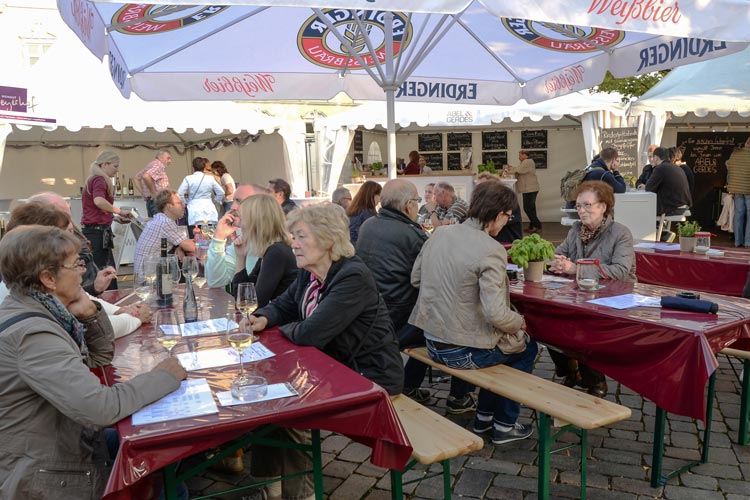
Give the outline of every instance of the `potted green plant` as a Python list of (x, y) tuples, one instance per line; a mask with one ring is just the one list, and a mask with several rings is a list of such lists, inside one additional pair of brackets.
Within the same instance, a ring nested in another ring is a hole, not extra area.
[(382, 162), (376, 162), (372, 163), (371, 168), (375, 175), (380, 176), (382, 175), (382, 170), (383, 166)]
[(677, 225), (677, 232), (679, 236), (680, 250), (683, 252), (695, 252), (696, 240), (695, 233), (701, 231), (701, 227), (697, 221), (686, 221)]
[(486, 163), (479, 164), (477, 167), (477, 172), (480, 173), (486, 171), (492, 174), (497, 174), (497, 170), (492, 159), (488, 159)]
[(525, 281), (541, 281), (544, 268), (545, 261), (553, 259), (555, 248), (552, 243), (544, 239), (536, 233), (514, 241), (508, 253), (513, 263), (524, 269)]

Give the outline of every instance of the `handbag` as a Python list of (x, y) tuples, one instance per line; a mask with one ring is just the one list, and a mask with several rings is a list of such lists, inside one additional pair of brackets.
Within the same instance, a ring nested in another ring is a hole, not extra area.
[[(501, 333), (500, 337), (497, 344), (502, 353), (507, 355), (519, 353), (525, 350), (530, 337), (524, 329), (520, 329), (514, 333)], [(512, 303), (510, 305), (511, 310), (518, 313), (518, 311)]]

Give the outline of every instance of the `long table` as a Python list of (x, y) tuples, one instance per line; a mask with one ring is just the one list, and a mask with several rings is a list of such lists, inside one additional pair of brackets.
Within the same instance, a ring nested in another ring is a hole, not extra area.
[(682, 252), (678, 250), (670, 251), (635, 247), (636, 271), (639, 282), (644, 283), (668, 286), (676, 288), (740, 297), (750, 270), (750, 252), (727, 248), (714, 248), (725, 252), (723, 256), (713, 256)]
[[(411, 454), (409, 442), (385, 390), (315, 348), (293, 345), (276, 328), (260, 333), (260, 341), (276, 355), (260, 362), (245, 363), (246, 367), (267, 378), (268, 383), (290, 382), (298, 392), (300, 396), (225, 408), (218, 404), (218, 414), (134, 427), (129, 417), (118, 424), (120, 447), (105, 493), (106, 498), (134, 498), (130, 488), (144, 477), (181, 459), (230, 441), (266, 424), (303, 429), (322, 429), (345, 435), (372, 448), (371, 463), (382, 467), (402, 470)], [(148, 324), (130, 335), (117, 340), (112, 369), (107, 371), (108, 384), (126, 380), (149, 369), (155, 357), (164, 356), (164, 350), (156, 343), (152, 325)], [(214, 392), (228, 390), (232, 379), (237, 375), (238, 364), (214, 369), (188, 372), (188, 378), (206, 378)], [(224, 290), (199, 290), (204, 315), (211, 318), (223, 317), (231, 302)], [(228, 346), (222, 336), (202, 336), (185, 339), (175, 347), (174, 354), (191, 351)], [(113, 302), (126, 295), (127, 291), (107, 292), (106, 299)], [(175, 296), (175, 304), (181, 304), (179, 286)]]
[(649, 307), (640, 307), (622, 310), (591, 304), (588, 300), (631, 293), (654, 297), (675, 294), (675, 289), (657, 286), (605, 280), (603, 289), (593, 292), (580, 291), (573, 281), (567, 284), (547, 282), (515, 282), (511, 284), (511, 300), (525, 317), (529, 333), (535, 339), (557, 348), (607, 375), (657, 404), (657, 415), (655, 420), (654, 457), (651, 484), (655, 487), (667, 480), (661, 474), (666, 411), (706, 421), (702, 461), (707, 460), (708, 440), (710, 435), (711, 409), (704, 397), (704, 390), (710, 378), (709, 395), (712, 400), (713, 375), (718, 365), (716, 353), (741, 338), (750, 338), (750, 302), (744, 299), (706, 294), (703, 298), (719, 303), (719, 314), (705, 314)]

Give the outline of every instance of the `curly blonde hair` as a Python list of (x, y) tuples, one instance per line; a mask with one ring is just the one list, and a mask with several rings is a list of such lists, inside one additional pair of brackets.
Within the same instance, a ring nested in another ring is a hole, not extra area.
[(333, 262), (337, 261), (343, 257), (352, 257), (356, 253), (350, 240), (349, 225), (349, 220), (343, 208), (337, 205), (327, 202), (320, 204), (304, 207), (294, 210), (288, 214), (287, 229), (291, 232), (297, 224), (304, 223), (308, 225), (318, 244), (329, 252)]

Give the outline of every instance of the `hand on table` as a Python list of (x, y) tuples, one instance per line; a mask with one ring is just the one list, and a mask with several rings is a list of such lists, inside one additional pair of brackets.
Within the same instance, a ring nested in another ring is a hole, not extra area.
[(259, 317), (252, 315), (247, 319), (242, 322), (248, 321), (253, 332), (258, 332), (263, 330), (267, 327), (268, 323), (267, 318), (263, 316)]
[(179, 380), (185, 380), (187, 377), (187, 372), (182, 366), (179, 361), (176, 357), (169, 357), (158, 364), (154, 369), (164, 371), (174, 376)]
[(152, 312), (149, 306), (144, 302), (140, 302), (127, 306), (125, 306), (116, 311), (115, 314), (129, 314), (141, 320), (142, 323), (149, 323), (151, 320)]
[(96, 291), (100, 293), (107, 290), (112, 280), (116, 278), (116, 270), (112, 266), (108, 266), (98, 272), (93, 284)]
[(575, 264), (568, 257), (561, 255), (554, 255), (554, 262), (550, 266), (550, 271), (555, 273), (570, 274), (574, 274), (576, 269)]

